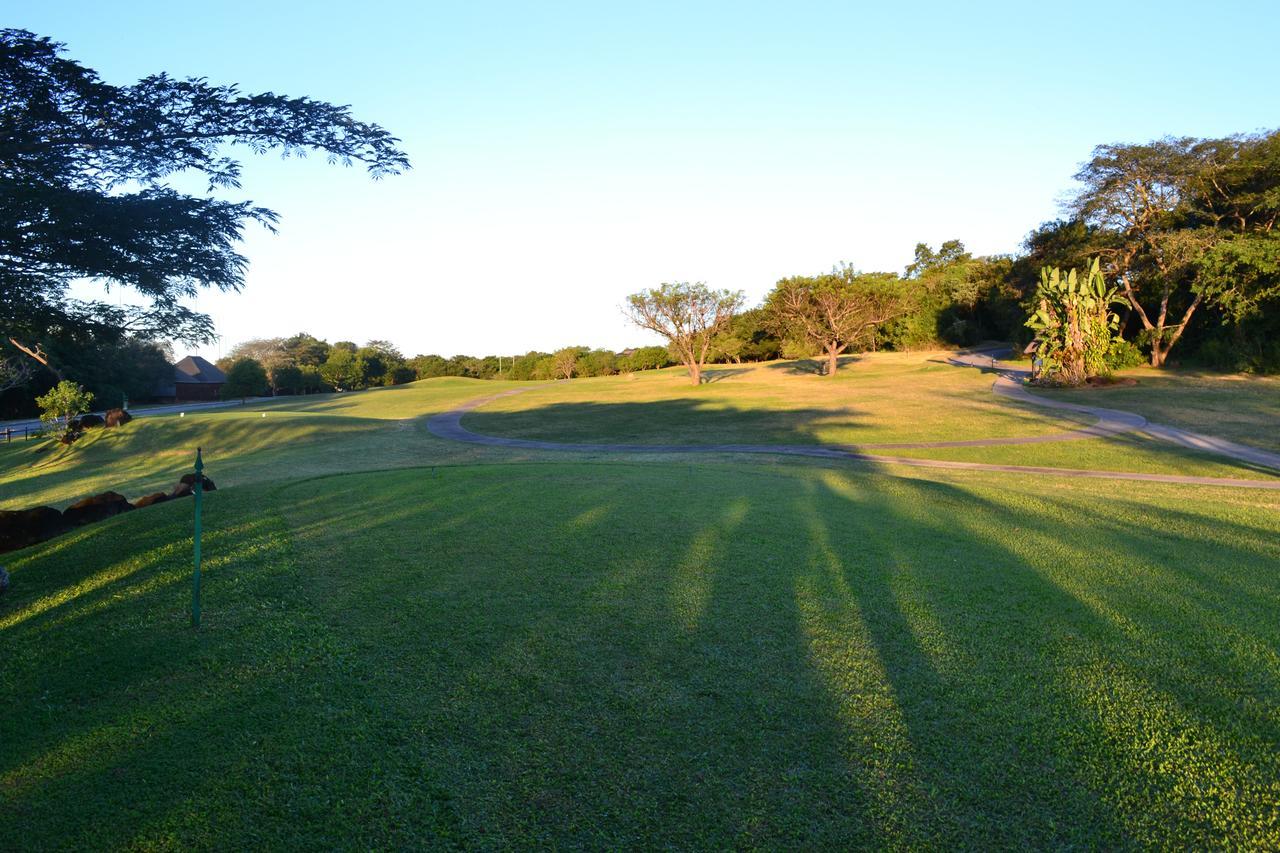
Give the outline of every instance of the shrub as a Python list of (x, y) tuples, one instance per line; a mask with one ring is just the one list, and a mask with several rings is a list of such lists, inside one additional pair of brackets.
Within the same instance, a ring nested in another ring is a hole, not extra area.
[(1115, 338), (1110, 343), (1105, 359), (1106, 367), (1112, 371), (1139, 366), (1145, 364), (1147, 360), (1138, 346), (1131, 342), (1122, 338)]
[(63, 379), (47, 393), (37, 398), (36, 402), (41, 410), (41, 421), (44, 426), (52, 431), (59, 431), (61, 439), (66, 443), (75, 432), (74, 419), (79, 415), (88, 411), (92, 400), (92, 395), (84, 388), (76, 383)]

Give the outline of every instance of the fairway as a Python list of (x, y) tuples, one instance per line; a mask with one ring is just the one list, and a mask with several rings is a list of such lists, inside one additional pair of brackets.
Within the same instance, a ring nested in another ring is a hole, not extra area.
[[(0, 699), (0, 835), (30, 847), (172, 849), (251, 846), (734, 846), (1017, 847), (1274, 846), (1280, 843), (1280, 622), (1280, 491), (1143, 483), (1136, 492), (1110, 481), (720, 452), (609, 452), (591, 444), (749, 442), (778, 447), (1070, 434), (1092, 420), (993, 395), (991, 374), (945, 364), (937, 354), (871, 354), (850, 362), (830, 381), (789, 362), (735, 369), (695, 389), (676, 370), (551, 384), (435, 380), (357, 394), (282, 399), (225, 411), (145, 418), (58, 450), (15, 445), (0, 452), (4, 508), (70, 500), (112, 486), (132, 495), (172, 482), (200, 443), (218, 490), (206, 497), (203, 628), (189, 628), (191, 502), (161, 503), (5, 556), (14, 586), (0, 602)], [(1270, 482), (1275, 474), (1130, 434), (1031, 444), (894, 450), (903, 455), (1198, 474)], [(479, 434), (567, 440), (587, 446), (577, 453), (460, 443), (432, 434), (427, 421), (476, 398), (520, 391), (466, 412), (460, 423)], [(1128, 405), (1159, 409), (1166, 386), (1137, 386)]]
[(933, 481), (817, 466), (535, 464), (406, 470), (219, 491), (208, 498), (205, 628), (187, 627), (189, 504), (167, 504), (91, 527), (11, 561), (18, 585), (0, 616), (7, 657), (0, 692), (12, 699), (0, 724), (0, 834), (34, 846), (411, 846), (438, 840), (505, 846), (760, 845), (1023, 846), (1276, 845), (1280, 681), (1276, 620), (1280, 526), (1274, 497), (1221, 492), (1191, 510), (1176, 487), (1155, 487), (1140, 500), (1116, 497), (1105, 484), (1032, 487), (983, 479)]

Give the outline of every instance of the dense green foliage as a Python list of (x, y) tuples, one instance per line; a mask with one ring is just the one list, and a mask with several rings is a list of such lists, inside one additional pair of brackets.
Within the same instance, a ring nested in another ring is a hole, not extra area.
[(1262, 370), (1280, 368), (1280, 349), (1275, 348), (1273, 334), (1280, 322), (1280, 143), (1280, 131), (1215, 139), (1167, 138), (1142, 145), (1101, 145), (1077, 176), (1082, 185), (1073, 209), (1077, 218), (1087, 225), (1087, 248), (1101, 255), (1109, 276), (1119, 282), (1139, 327), (1135, 336), (1149, 350), (1152, 365), (1163, 365), (1197, 319), (1218, 332), (1208, 336), (1220, 351), (1237, 350), (1239, 366)]
[(1079, 277), (1074, 267), (1065, 276), (1059, 268), (1043, 268), (1035, 297), (1035, 306), (1026, 324), (1035, 334), (1036, 365), (1032, 375), (1035, 380), (1047, 384), (1077, 386), (1094, 377), (1108, 375), (1111, 370), (1112, 335), (1119, 323), (1112, 310), (1113, 305), (1125, 301), (1118, 296), (1116, 288), (1107, 284), (1095, 259), (1084, 275)]
[(260, 363), (251, 358), (243, 357), (234, 360), (225, 371), (226, 380), (221, 389), (221, 396), (223, 400), (238, 399), (265, 394), (268, 388), (267, 372)]
[[(398, 173), (410, 165), (397, 140), (380, 127), (355, 120), (348, 107), (267, 93), (244, 96), (233, 86), (215, 86), (200, 78), (176, 79), (160, 73), (123, 87), (105, 83), (93, 70), (63, 56), (63, 45), (20, 29), (0, 30), (0, 289), (0, 360), (31, 358), (62, 378), (54, 344), (65, 339), (111, 336), (142, 340), (212, 341), (211, 319), (180, 304), (204, 287), (235, 291), (243, 285), (246, 260), (237, 250), (245, 226), (253, 222), (271, 228), (277, 216), (266, 208), (207, 195), (184, 195), (167, 181), (177, 173), (207, 177), (210, 188), (238, 188), (242, 170), (235, 151), (324, 152), (332, 161), (364, 164), (374, 177)], [(125, 289), (142, 298), (138, 308), (73, 298), (70, 288), (74, 281), (91, 281)]]
[(59, 431), (64, 438), (72, 433), (72, 423), (76, 417), (88, 411), (93, 397), (86, 389), (71, 381), (63, 380), (36, 400), (41, 410), (41, 420), (46, 428)]

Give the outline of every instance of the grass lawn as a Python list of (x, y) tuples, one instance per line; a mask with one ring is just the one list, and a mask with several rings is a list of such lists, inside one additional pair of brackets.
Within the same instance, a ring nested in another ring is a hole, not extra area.
[(1049, 391), (1047, 395), (1074, 402), (1134, 411), (1154, 422), (1177, 426), (1280, 453), (1280, 378), (1214, 374), (1178, 370), (1156, 371), (1149, 369), (1132, 369), (1119, 374), (1139, 380), (1137, 386), (1120, 386), (1098, 389)]
[(133, 499), (149, 492), (170, 489), (180, 476), (191, 470), (197, 445), (202, 447), (211, 478), (221, 488), (232, 485), (286, 480), (322, 474), (420, 465), (426, 462), (457, 462), (475, 458), (474, 449), (430, 437), (418, 416), (444, 411), (474, 397), (525, 384), (448, 378), (356, 393), (292, 397), (226, 410), (193, 411), (180, 418), (176, 414), (140, 417), (122, 428), (91, 431), (71, 448), (35, 441), (0, 444), (0, 509), (15, 509), (44, 504), (61, 507), (87, 495), (111, 489)]
[(835, 377), (816, 376), (804, 361), (708, 368), (709, 382), (693, 387), (681, 368), (641, 372), (628, 377), (589, 378), (544, 385), (531, 391), (494, 402), (467, 416), (467, 427), (481, 433), (543, 440), (710, 444), (715, 443), (854, 444), (927, 441), (1050, 434), (1072, 429), (1092, 419), (1069, 417), (997, 397), (991, 393), (992, 377), (974, 369), (960, 369), (943, 363), (944, 353), (878, 353), (844, 359)]
[[(533, 388), (465, 416), (476, 432), (584, 442), (876, 443), (1058, 433), (1077, 424), (991, 395), (989, 375), (940, 365), (933, 354), (859, 358), (830, 381), (785, 364), (727, 370), (697, 389), (673, 371), (536, 386), (446, 378), (364, 393), (276, 400), (243, 409), (144, 418), (65, 448), (29, 443), (0, 446), (0, 508), (62, 504), (111, 487), (131, 497), (172, 485), (201, 445), (218, 491), (207, 496), (204, 628), (188, 627), (191, 500), (152, 506), (1, 557), (14, 582), (0, 604), (0, 841), (3, 849), (488, 846), (1280, 848), (1280, 492), (939, 471), (774, 457), (569, 455), (460, 444), (432, 437), (423, 417), (511, 387)], [(886, 452), (1004, 463), (1257, 477), (1270, 475), (1131, 436), (1026, 446)], [(1236, 412), (1233, 439), (1268, 447), (1268, 404), (1252, 384), (1227, 381), (1191, 401)], [(1158, 415), (1175, 388), (1145, 381), (1140, 387), (1082, 394), (1084, 401)]]
[(1102, 482), (1021, 481), (982, 475), (920, 479), (823, 464), (640, 465), (562, 463), (409, 469), (228, 488), (208, 496), (204, 629), (189, 629), (189, 501), (149, 507), (5, 558), (15, 585), (0, 605), (0, 839), (21, 848), (400, 847), (432, 844), (578, 846), (1277, 847), (1280, 791), (1280, 507), (1274, 494), (1145, 485), (1138, 494)]

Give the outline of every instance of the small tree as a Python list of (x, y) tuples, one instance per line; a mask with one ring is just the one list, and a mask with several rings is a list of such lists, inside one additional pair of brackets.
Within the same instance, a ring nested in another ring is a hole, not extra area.
[(1059, 269), (1043, 268), (1036, 296), (1036, 304), (1026, 324), (1035, 334), (1035, 353), (1039, 362), (1034, 373), (1036, 381), (1059, 385), (1081, 385), (1090, 377), (1109, 374), (1107, 357), (1111, 347), (1112, 332), (1118, 327), (1118, 318), (1111, 311), (1111, 306), (1125, 302), (1114, 287), (1108, 287), (1100, 270), (1098, 260), (1094, 258), (1086, 276), (1081, 281), (1074, 268), (1064, 277)]
[(50, 430), (61, 429), (60, 439), (67, 443), (74, 432), (72, 425), (74, 419), (89, 410), (92, 399), (91, 393), (78, 384), (68, 380), (62, 380), (44, 395), (36, 398), (36, 403), (41, 409), (41, 423)]
[(241, 358), (234, 361), (226, 372), (226, 381), (221, 390), (221, 396), (225, 401), (239, 397), (242, 401), (249, 396), (257, 396), (263, 394), (268, 386), (268, 378), (265, 370), (259, 362), (251, 358)]
[(556, 351), (553, 355), (555, 375), (562, 379), (570, 379), (574, 374), (581, 350), (576, 347), (568, 347)]
[(711, 290), (703, 283), (663, 283), (660, 287), (630, 295), (624, 309), (629, 319), (638, 326), (657, 333), (669, 341), (671, 351), (687, 369), (693, 385), (699, 384), (714, 339), (730, 322), (743, 303), (745, 297), (741, 291)]
[(784, 338), (801, 342), (824, 353), (827, 361), (826, 375), (834, 376), (840, 355), (851, 346), (872, 344), (878, 326), (904, 313), (908, 306), (900, 279), (893, 273), (858, 273), (850, 266), (842, 266), (828, 274), (814, 277), (798, 276), (779, 281), (766, 303), (766, 310), (773, 329)]

